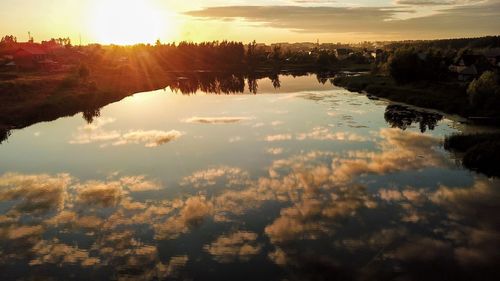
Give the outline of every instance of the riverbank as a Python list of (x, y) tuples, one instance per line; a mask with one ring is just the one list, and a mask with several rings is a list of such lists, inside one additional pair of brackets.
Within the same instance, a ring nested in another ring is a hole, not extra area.
[(481, 134), (461, 135), (453, 135), (446, 138), (444, 145), (445, 149), (455, 152), (459, 156), (463, 159), (462, 162), (465, 167), (471, 170), (483, 173), (491, 177), (492, 176), (500, 177), (500, 168), (498, 164), (500, 161), (500, 133), (479, 133)]
[[(468, 85), (456, 82), (444, 83), (418, 83), (398, 85), (391, 77), (368, 74), (361, 74), (349, 76), (338, 76), (333, 79), (335, 85), (346, 88), (350, 91), (364, 93), (396, 102), (400, 102), (415, 106), (438, 110), (445, 113), (460, 115), (472, 123), (496, 126), (500, 126), (500, 110), (491, 110), (477, 109), (471, 106), (466, 91)], [(500, 161), (500, 133), (483, 133), (467, 135), (453, 135), (446, 138), (444, 147), (449, 151), (453, 152), (460, 158), (463, 165), (468, 169), (479, 172), (491, 177), (500, 177), (500, 169), (497, 165)]]
[(254, 71), (237, 72), (233, 71), (170, 71), (152, 64), (142, 67), (137, 63), (118, 66), (98, 66), (94, 65), (86, 66), (84, 71), (79, 67), (49, 73), (39, 72), (27, 72), (5, 73), (0, 79), (0, 143), (8, 138), (11, 130), (23, 128), (39, 122), (51, 121), (61, 117), (71, 116), (83, 112), (84, 118), (90, 122), (99, 114), (99, 108), (122, 99), (135, 93), (150, 91), (167, 88), (183, 94), (193, 94), (199, 91), (210, 92), (216, 94), (233, 94), (242, 93), (247, 90), (252, 93), (257, 93), (258, 89), (257, 80), (266, 77), (272, 80), (276, 88), (280, 86), (279, 75), (308, 75), (306, 68), (291, 69), (280, 72), (274, 72), (269, 69), (258, 69)]
[(367, 74), (360, 74), (351, 76), (338, 76), (333, 79), (334, 84), (354, 92), (364, 92), (370, 95), (425, 108), (434, 109), (450, 114), (457, 114), (473, 122), (497, 126), (500, 125), (500, 110), (491, 110), (477, 109), (471, 106), (466, 92), (467, 88), (467, 84), (458, 82), (442, 82), (438, 83), (424, 82), (401, 85), (396, 83), (391, 77), (379, 75)]
[(159, 89), (167, 82), (162, 75), (148, 75), (127, 71), (95, 71), (87, 77), (79, 77), (76, 69), (47, 74), (33, 73), (24, 73), (12, 79), (4, 79), (0, 81), (0, 130), (5, 131), (23, 128), (35, 123), (54, 120), (61, 117), (68, 116), (87, 111), (93, 111), (112, 102), (118, 101), (136, 92)]

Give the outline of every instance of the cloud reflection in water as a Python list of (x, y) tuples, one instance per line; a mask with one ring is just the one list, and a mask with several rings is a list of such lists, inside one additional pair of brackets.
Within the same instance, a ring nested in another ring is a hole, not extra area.
[[(82, 181), (68, 174), (52, 175), (45, 174), (33, 175), (9, 173), (0, 176), (0, 207), (6, 210), (0, 218), (1, 266), (17, 261), (30, 266), (47, 268), (71, 265), (86, 270), (97, 271), (106, 268), (115, 272), (117, 279), (161, 279), (189, 274), (181, 269), (205, 261), (203, 255), (196, 260), (182, 247), (174, 253), (169, 253), (166, 246), (199, 234), (208, 226), (214, 232), (200, 245), (193, 245), (218, 264), (270, 262), (293, 273), (294, 279), (306, 279), (323, 276), (343, 277), (350, 276), (356, 279), (378, 279), (388, 276), (403, 278), (426, 277), (421, 269), (432, 266), (436, 272), (463, 279), (476, 270), (493, 268), (499, 257), (497, 249), (500, 244), (500, 223), (495, 215), (500, 209), (499, 181), (476, 178), (472, 186), (428, 186), (420, 187), (392, 185), (373, 190), (359, 179), (366, 175), (394, 175), (402, 172), (445, 167), (451, 165), (439, 149), (441, 140), (428, 135), (394, 129), (383, 129), (371, 136), (378, 141), (377, 149), (370, 151), (353, 149), (343, 153), (315, 150), (274, 160), (266, 169), (268, 174), (255, 176), (240, 167), (216, 166), (196, 171), (179, 179), (180, 193), (172, 198), (158, 197), (156, 192), (165, 189), (161, 182), (144, 175), (117, 177), (101, 180)], [(246, 224), (246, 215), (265, 213), (264, 220)], [(274, 213), (265, 208), (275, 208)], [(148, 197), (147, 192), (155, 194)]]

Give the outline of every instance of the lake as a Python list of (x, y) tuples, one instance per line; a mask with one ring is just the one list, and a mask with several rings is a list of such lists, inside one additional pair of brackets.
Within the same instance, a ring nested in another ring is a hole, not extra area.
[(328, 79), (312, 76), (286, 76), (255, 81), (240, 94), (208, 94), (196, 86), (189, 95), (170, 88), (134, 95), (95, 111), (38, 124), (16, 131), (0, 147), (0, 280), (8, 280), (380, 280), (478, 280), (499, 277), (500, 243), (500, 182), (461, 168), (457, 156), (443, 149), (444, 136), (478, 129), (441, 115), (374, 99), (333, 86)]

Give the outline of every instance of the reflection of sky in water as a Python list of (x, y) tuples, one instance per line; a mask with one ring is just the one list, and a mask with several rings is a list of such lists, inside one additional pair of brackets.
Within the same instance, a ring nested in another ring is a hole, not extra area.
[(499, 183), (461, 169), (442, 148), (443, 137), (454, 132), (453, 122), (446, 119), (438, 122), (435, 129), (422, 133), (418, 123), (403, 130), (389, 126), (383, 118), (387, 103), (318, 83), (313, 77), (285, 78), (278, 94), (266, 81), (259, 84), (260, 95), (207, 95), (185, 96), (165, 91), (139, 94), (103, 108), (92, 124), (88, 124), (79, 116), (38, 124), (14, 133), (8, 141), (0, 146), (0, 273), (2, 280), (46, 276), (89, 279), (169, 279), (280, 279), (299, 280), (316, 278), (335, 279), (440, 279), (444, 276), (467, 280), (474, 274), (493, 273), (500, 244), (500, 222), (493, 214), (499, 211)]

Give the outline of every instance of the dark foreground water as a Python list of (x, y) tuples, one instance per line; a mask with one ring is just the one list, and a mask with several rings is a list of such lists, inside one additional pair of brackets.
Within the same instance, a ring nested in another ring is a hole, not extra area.
[(259, 80), (259, 94), (213, 95), (200, 92), (195, 95), (183, 95), (169, 90), (138, 94), (104, 108), (84, 120), (81, 115), (38, 124), (13, 133), (9, 140), (0, 145), (0, 280), (402, 280), (499, 280), (500, 250), (500, 183), (463, 169), (442, 146), (444, 136), (457, 132), (476, 130), (436, 114), (418, 112), (334, 87), (328, 82), (321, 85), (314, 76), (280, 78), (281, 88), (275, 90), (276, 81)]

